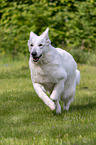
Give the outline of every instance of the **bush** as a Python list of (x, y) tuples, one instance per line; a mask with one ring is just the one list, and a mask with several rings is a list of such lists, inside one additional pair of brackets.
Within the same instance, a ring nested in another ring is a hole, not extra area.
[(7, 0), (3, 0), (0, 5), (0, 15), (1, 21), (0, 28), (1, 34), (0, 38), (2, 42), (1, 44), (0, 42), (0, 51), (3, 52), (8, 52), (14, 55), (18, 53), (19, 52), (21, 52), (25, 54), (28, 52), (27, 41), (29, 39), (29, 35), (30, 31), (34, 31), (35, 33), (39, 35), (48, 27), (50, 28), (50, 38), (52, 42), (53, 45), (61, 47), (62, 46), (71, 47), (77, 48), (77, 47), (81, 48), (82, 46), (82, 49), (87, 51), (92, 50), (96, 50), (96, 15), (95, 10), (96, 2), (92, 1), (93, 0), (83, 1), (67, 0), (57, 1), (49, 0), (41, 1), (43, 0), (38, 1), (38, 0), (35, 1), (31, 0), (32, 1), (26, 0), (12, 0), (14, 1)]
[(86, 64), (88, 60), (89, 56), (89, 54), (88, 53), (83, 51), (84, 50), (76, 49), (71, 49), (70, 52), (74, 58), (77, 63), (82, 63)]

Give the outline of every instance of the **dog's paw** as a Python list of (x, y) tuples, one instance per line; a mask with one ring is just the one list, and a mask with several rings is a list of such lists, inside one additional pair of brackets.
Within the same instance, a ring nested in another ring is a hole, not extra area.
[(50, 106), (51, 111), (52, 110), (55, 110), (56, 107), (54, 101)]

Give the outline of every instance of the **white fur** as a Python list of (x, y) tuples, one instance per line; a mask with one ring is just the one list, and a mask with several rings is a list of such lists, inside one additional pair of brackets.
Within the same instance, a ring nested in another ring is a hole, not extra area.
[[(78, 69), (77, 71), (77, 65), (75, 61), (71, 55), (67, 52), (59, 48), (55, 48), (51, 45), (51, 41), (49, 40), (48, 33), (49, 28), (48, 28), (39, 36), (38, 36), (32, 32), (30, 34), (30, 38), (28, 42), (29, 49), (30, 53), (29, 65), (31, 73), (31, 77), (34, 88), (39, 97), (43, 100), (46, 105), (48, 105), (53, 111), (56, 107), (56, 113), (61, 113), (61, 107), (59, 103), (59, 101), (63, 101), (64, 103), (64, 109), (67, 110), (69, 109), (70, 102), (72, 102), (75, 95), (76, 87), (77, 83), (78, 85), (80, 81), (80, 73)], [(36, 62), (33, 61), (33, 58), (31, 54), (34, 50), (35, 52), (36, 50), (38, 58), (41, 54), (43, 56)], [(47, 91), (51, 94), (50, 97), (50, 98), (46, 95), (46, 91)], [(39, 44), (42, 44), (42, 46), (39, 46)], [(33, 46), (29, 46), (32, 44), (33, 44)], [(52, 101), (55, 100), (55, 103)]]

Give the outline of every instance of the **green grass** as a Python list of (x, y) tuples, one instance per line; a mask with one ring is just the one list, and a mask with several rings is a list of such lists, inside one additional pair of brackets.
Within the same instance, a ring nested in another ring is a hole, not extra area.
[[(39, 98), (35, 92), (32, 85), (31, 81), (29, 68), (27, 59), (23, 59), (22, 61), (8, 61), (8, 62), (0, 60), (0, 145), (95, 145), (96, 143), (96, 67), (87, 65), (78, 65), (78, 67), (81, 72), (81, 82), (77, 89), (74, 101), (70, 106), (69, 111), (65, 111), (60, 115), (56, 115), (55, 111), (51, 111)], [(61, 104), (63, 108), (63, 104), (61, 103)]]

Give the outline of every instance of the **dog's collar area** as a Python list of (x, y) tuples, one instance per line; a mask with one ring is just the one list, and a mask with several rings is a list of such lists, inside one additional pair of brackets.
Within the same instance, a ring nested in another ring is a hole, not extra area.
[(38, 62), (40, 58), (42, 55), (42, 54), (38, 57), (33, 57), (33, 61), (36, 62)]

